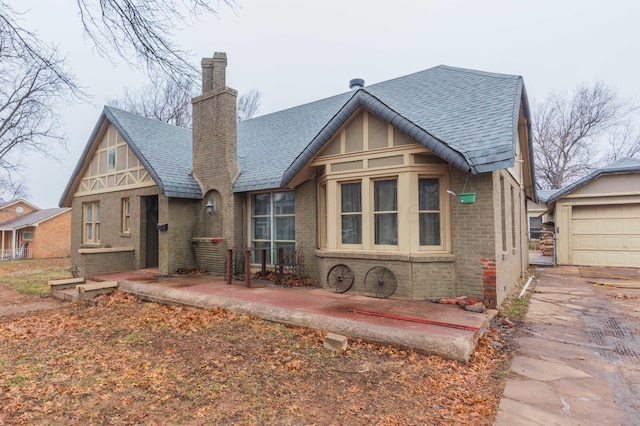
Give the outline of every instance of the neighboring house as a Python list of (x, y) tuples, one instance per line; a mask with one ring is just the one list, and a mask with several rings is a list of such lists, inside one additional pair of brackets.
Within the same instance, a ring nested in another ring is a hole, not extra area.
[(555, 222), (556, 238), (556, 258), (558, 264), (565, 265), (638, 267), (640, 263), (640, 159), (624, 158), (594, 172), (563, 189), (556, 190), (546, 198), (547, 210)]
[[(383, 266), (398, 286), (391, 297), (419, 300), (463, 295), (477, 297), (493, 308), (501, 303), (507, 291), (523, 276), (528, 264), (525, 198), (535, 198), (529, 108), (522, 77), (441, 66), (365, 87), (361, 79), (352, 80), (350, 92), (238, 123), (236, 119), (236, 91), (226, 86), (226, 54), (216, 53), (213, 58), (203, 58), (203, 94), (193, 99), (193, 132), (105, 106), (59, 204), (72, 209), (72, 262), (84, 275), (157, 266), (161, 275), (198, 267), (223, 274), (226, 248), (268, 249), (267, 264), (277, 263), (277, 249), (303, 251), (306, 273), (324, 285), (335, 283), (337, 270), (341, 279), (354, 281), (350, 291), (371, 295), (371, 272)], [(466, 192), (464, 205), (457, 195)], [(254, 251), (253, 262), (259, 263), (259, 255)]]
[(69, 208), (63, 208), (41, 209), (23, 200), (16, 200), (0, 204), (0, 260), (23, 258), (50, 258), (65, 257), (70, 255), (70, 244), (71, 212)]

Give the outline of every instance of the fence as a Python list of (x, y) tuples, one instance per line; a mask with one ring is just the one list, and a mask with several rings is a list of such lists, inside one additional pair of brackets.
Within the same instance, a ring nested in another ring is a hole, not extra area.
[[(246, 286), (250, 288), (251, 272), (251, 252), (254, 251), (258, 253), (261, 268), (260, 277), (265, 278), (267, 274), (266, 249), (257, 249), (246, 248), (242, 249), (228, 249), (225, 264), (225, 276), (228, 284), (231, 284), (232, 278), (245, 281)], [(296, 250), (286, 254), (284, 248), (278, 248), (277, 264), (273, 266), (275, 274), (275, 283), (287, 286), (294, 278), (304, 276), (304, 254), (302, 248), (298, 247)]]
[(30, 248), (21, 247), (17, 249), (4, 249), (0, 250), (0, 260), (30, 259), (32, 258), (32, 249)]

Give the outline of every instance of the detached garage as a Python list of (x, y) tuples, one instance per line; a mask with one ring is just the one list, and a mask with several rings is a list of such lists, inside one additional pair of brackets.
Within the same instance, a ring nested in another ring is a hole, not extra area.
[(556, 229), (556, 253), (557, 263), (561, 265), (594, 266), (640, 267), (640, 160), (625, 158), (595, 172), (567, 187), (554, 193), (547, 201), (548, 209), (554, 213)]

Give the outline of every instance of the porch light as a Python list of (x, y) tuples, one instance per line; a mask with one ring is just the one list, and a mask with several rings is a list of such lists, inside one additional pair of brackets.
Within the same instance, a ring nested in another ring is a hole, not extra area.
[(211, 199), (209, 199), (206, 205), (206, 210), (208, 214), (208, 215), (212, 215), (213, 213), (217, 212), (217, 206), (215, 201)]

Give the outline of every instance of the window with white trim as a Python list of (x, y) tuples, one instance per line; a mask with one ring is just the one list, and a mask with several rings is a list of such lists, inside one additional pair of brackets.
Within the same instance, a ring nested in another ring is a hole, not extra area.
[(362, 184), (359, 182), (351, 182), (340, 184), (341, 202), (341, 238), (342, 244), (362, 244)]
[(436, 178), (419, 177), (418, 182), (419, 226), (419, 232), (420, 246), (441, 246), (441, 221), (440, 198), (440, 180)]
[(121, 232), (125, 234), (130, 234), (130, 198), (123, 198), (121, 204)]
[(83, 243), (90, 244), (100, 244), (100, 204), (97, 200), (96, 202), (86, 203), (83, 206), (83, 220), (84, 224), (83, 235)]
[(376, 180), (373, 182), (374, 218), (374, 245), (387, 245), (394, 246), (398, 244), (398, 198), (397, 194), (398, 190), (397, 179), (386, 179), (382, 180)]
[[(270, 192), (251, 194), (251, 247), (255, 249), (265, 249), (267, 264), (277, 264), (278, 249), (283, 247), (285, 256), (292, 254), (295, 250), (295, 191), (284, 191), (280, 192)], [(252, 255), (252, 263), (260, 263), (261, 259), (260, 250), (253, 250)]]
[(22, 240), (25, 241), (32, 241), (33, 239), (33, 232), (31, 231), (26, 231), (22, 232)]

